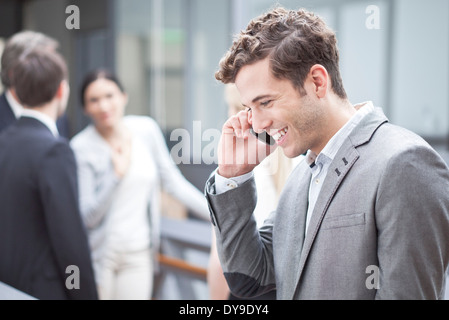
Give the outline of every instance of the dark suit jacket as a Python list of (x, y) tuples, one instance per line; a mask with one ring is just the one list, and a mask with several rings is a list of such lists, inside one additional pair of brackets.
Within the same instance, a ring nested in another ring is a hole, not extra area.
[[(13, 112), (11, 107), (7, 100), (4, 92), (0, 97), (0, 133), (16, 121), (16, 118)], [(60, 135), (64, 137), (69, 138), (69, 128), (68, 119), (66, 113), (57, 120), (57, 127)]]
[(0, 95), (0, 133), (6, 129), (9, 126), (16, 121), (15, 115), (14, 114), (6, 98), (5, 94)]
[[(62, 138), (55, 138), (47, 127), (38, 120), (28, 117), (22, 117), (0, 135), (0, 281), (12, 286), (39, 299), (98, 299), (87, 238), (79, 211), (78, 197), (77, 170), (74, 155), (66, 140)], [(77, 284), (77, 275), (79, 280), (79, 289), (68, 289)], [(70, 266), (76, 266), (79, 273), (68, 268)]]

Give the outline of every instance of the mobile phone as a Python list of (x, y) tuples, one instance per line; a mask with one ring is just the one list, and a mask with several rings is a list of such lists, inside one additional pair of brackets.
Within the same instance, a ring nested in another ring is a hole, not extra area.
[(275, 143), (275, 141), (273, 137), (271, 137), (265, 130), (263, 133), (259, 133), (261, 134), (255, 132), (251, 126), (250, 131), (250, 133), (254, 135), (257, 139), (265, 143), (266, 144), (270, 145), (274, 145)]

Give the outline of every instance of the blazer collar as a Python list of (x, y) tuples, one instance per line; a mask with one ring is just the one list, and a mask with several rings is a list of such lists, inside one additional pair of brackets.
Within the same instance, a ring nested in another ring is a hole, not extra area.
[(26, 128), (31, 128), (34, 130), (38, 130), (40, 134), (44, 134), (49, 137), (56, 138), (57, 138), (47, 126), (36, 118), (26, 116), (22, 116), (17, 120), (17, 124), (19, 127)]
[[(0, 96), (0, 128), (4, 127), (3, 126), (13, 122), (17, 119), (16, 118), (6, 98), (6, 94), (3, 94)], [(1, 125), (3, 123), (4, 125)]]
[(389, 121), (380, 108), (376, 108), (373, 112), (365, 116), (349, 135), (337, 153), (329, 168), (325, 181), (317, 200), (304, 241), (299, 262), (299, 267), (296, 284), (296, 289), (292, 294), (293, 298), (298, 287), (301, 275), (317, 234), (318, 234), (322, 221), (333, 198), (344, 178), (359, 158), (359, 154), (356, 148), (369, 142), (376, 131), (379, 127)]
[(388, 122), (388, 118), (384, 114), (382, 109), (378, 107), (375, 107), (374, 111), (364, 117), (361, 121), (354, 129), (349, 136), (349, 138), (352, 142), (354, 147), (358, 147), (370, 141), (372, 137), (378, 128), (385, 123)]
[(31, 109), (24, 108), (22, 112), (22, 116), (20, 117), (25, 117), (32, 118), (37, 120), (47, 127), (54, 136), (58, 138), (59, 134), (56, 124), (55, 120), (52, 119), (47, 115), (41, 112)]

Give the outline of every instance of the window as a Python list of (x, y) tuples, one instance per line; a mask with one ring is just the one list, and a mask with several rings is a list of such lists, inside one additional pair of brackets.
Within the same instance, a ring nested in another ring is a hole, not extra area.
[(221, 85), (215, 83), (214, 74), (219, 61), (229, 45), (229, 2), (220, 0), (207, 1), (203, 0), (136, 0), (132, 1), (116, 0), (116, 16), (117, 54), (116, 69), (130, 95), (130, 100), (128, 113), (149, 115), (155, 118), (163, 129), (185, 128), (190, 129), (193, 121), (201, 120), (203, 128), (220, 127), (220, 122), (226, 114)]
[[(116, 0), (116, 68), (130, 94), (129, 113), (146, 114), (154, 117), (167, 134), (176, 128), (184, 128), (192, 132), (194, 121), (201, 121), (202, 131), (212, 128), (220, 129), (227, 116), (223, 93), (223, 85), (215, 80), (214, 75), (220, 59), (232, 43), (232, 36), (246, 26), (250, 19), (272, 8), (276, 3), (270, 0), (136, 0), (132, 1)], [(433, 142), (444, 142), (449, 132), (449, 94), (447, 90), (449, 79), (449, 40), (448, 3), (444, 0), (436, 0), (423, 5), (422, 0), (399, 1), (375, 0), (342, 0), (337, 2), (332, 0), (285, 0), (278, 3), (289, 9), (304, 7), (317, 13), (336, 31), (340, 54), (340, 64), (343, 81), (350, 101), (356, 103), (371, 100), (384, 111), (391, 121), (414, 131)], [(370, 7), (377, 8), (379, 15), (379, 28), (367, 28), (367, 21), (372, 13)], [(424, 81), (436, 77), (438, 81)], [(442, 33), (434, 37), (435, 30)]]
[[(4, 49), (5, 43), (5, 39), (0, 37), (0, 56), (1, 58)], [(1, 80), (0, 83), (0, 92), (3, 92), (4, 89)], [(1, 71), (1, 64), (0, 66), (0, 73)]]

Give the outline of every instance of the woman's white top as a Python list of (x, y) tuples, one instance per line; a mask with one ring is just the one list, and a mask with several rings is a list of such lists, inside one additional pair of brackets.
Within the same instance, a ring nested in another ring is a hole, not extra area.
[(78, 168), (80, 210), (88, 233), (93, 260), (100, 259), (107, 250), (124, 251), (136, 251), (145, 249), (151, 246), (154, 250), (158, 250), (160, 233), (160, 192), (161, 188), (179, 200), (198, 217), (205, 220), (209, 220), (209, 213), (206, 200), (203, 194), (184, 177), (172, 159), (159, 126), (152, 118), (144, 116), (125, 116), (123, 120), (125, 125), (132, 132), (132, 146), (130, 167), (124, 177), (120, 179), (114, 171), (111, 154), (112, 150), (93, 125), (88, 126), (71, 140), (71, 145), (76, 157)]

